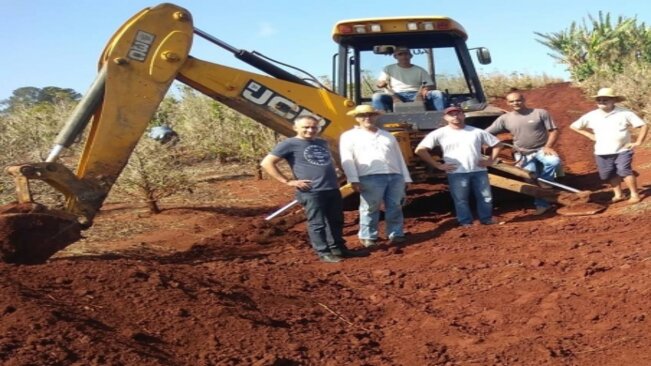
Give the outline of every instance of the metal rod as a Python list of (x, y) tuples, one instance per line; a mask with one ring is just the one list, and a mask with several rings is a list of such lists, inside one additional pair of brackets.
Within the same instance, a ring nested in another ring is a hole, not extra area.
[(45, 162), (54, 162), (62, 151), (73, 143), (76, 138), (84, 129), (97, 109), (104, 96), (107, 71), (106, 64), (101, 70), (93, 83), (87, 92), (77, 105), (54, 141), (55, 144)]
[(265, 217), (265, 220), (268, 221), (276, 217), (281, 214), (285, 211), (298, 203), (297, 199), (292, 201), (271, 214), (269, 216)]
[(251, 52), (237, 48), (197, 28), (194, 28), (194, 33), (199, 36), (216, 45), (232, 53), (236, 58), (276, 78), (306, 86), (314, 86), (297, 76), (256, 55), (255, 52)]
[(237, 48), (211, 35), (210, 34), (195, 27), (194, 29), (194, 33), (207, 40), (227, 50), (232, 53), (236, 54), (240, 52), (240, 49)]
[(575, 193), (577, 193), (581, 192), (581, 191), (572, 187), (555, 182), (551, 181), (541, 178), (537, 178), (537, 181), (559, 188)]

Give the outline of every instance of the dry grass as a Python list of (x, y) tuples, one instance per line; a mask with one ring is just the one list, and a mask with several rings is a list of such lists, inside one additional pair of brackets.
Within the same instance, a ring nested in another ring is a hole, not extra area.
[(626, 100), (620, 104), (635, 112), (643, 118), (651, 115), (651, 99), (648, 97), (651, 92), (651, 65), (636, 63), (629, 63), (624, 66), (623, 72), (619, 73), (600, 73), (595, 75), (580, 83), (579, 86), (585, 91), (586, 95), (594, 95), (601, 87), (613, 87), (618, 94), (626, 97)]

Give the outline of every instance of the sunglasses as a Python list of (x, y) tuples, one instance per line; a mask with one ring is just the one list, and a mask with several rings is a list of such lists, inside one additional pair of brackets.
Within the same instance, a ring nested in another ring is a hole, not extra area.
[(599, 103), (606, 103), (613, 100), (614, 99), (607, 97), (603, 97), (605, 98), (596, 98), (596, 102)]

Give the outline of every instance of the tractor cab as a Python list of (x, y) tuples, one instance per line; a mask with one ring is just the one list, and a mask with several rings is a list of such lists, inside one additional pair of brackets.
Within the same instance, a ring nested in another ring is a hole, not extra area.
[[(383, 90), (376, 86), (378, 77), (385, 66), (398, 63), (394, 54), (398, 47), (408, 48), (411, 53), (411, 63), (427, 70), (433, 83), (430, 87), (443, 93), (444, 108), (453, 105), (461, 107), (466, 114), (468, 124), (485, 127), (503, 112), (497, 108), (489, 106), (471, 57), (471, 53), (466, 44), (467, 36), (464, 28), (451, 18), (438, 16), (430, 17), (398, 17), (350, 20), (338, 22), (333, 29), (333, 39), (339, 45), (339, 49), (333, 60), (333, 87), (336, 92), (352, 100), (357, 104), (371, 104), (373, 95), (379, 93), (391, 94), (391, 90)], [(386, 111), (380, 118), (380, 124), (408, 124), (412, 129), (428, 131), (440, 127), (442, 110), (437, 110), (417, 97), (413, 102), (393, 103), (393, 108)], [(481, 64), (490, 64), (491, 58), (487, 48), (476, 48), (476, 57)]]

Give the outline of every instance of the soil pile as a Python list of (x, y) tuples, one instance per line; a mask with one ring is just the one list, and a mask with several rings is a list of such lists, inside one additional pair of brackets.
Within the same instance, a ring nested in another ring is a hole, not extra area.
[[(0, 264), (0, 363), (4, 365), (531, 365), (651, 365), (651, 339), (649, 335), (651, 258), (649, 199), (631, 207), (624, 202), (609, 205), (605, 212), (586, 217), (534, 216), (530, 198), (499, 201), (495, 213), (500, 225), (458, 228), (450, 211), (449, 195), (420, 184), (412, 187), (409, 194), (419, 197), (406, 207), (408, 242), (398, 247), (383, 243), (367, 257), (347, 260), (338, 264), (321, 264), (306, 243), (305, 225), (270, 227), (259, 219), (292, 199), (292, 192), (274, 183), (241, 176), (236, 179), (206, 179), (194, 194), (203, 197), (219, 195), (223, 204), (188, 204), (186, 199), (166, 205), (163, 214), (151, 216), (124, 204), (107, 205), (83, 240), (45, 264), (32, 266)], [(566, 129), (569, 123), (595, 106), (567, 83), (525, 92), (529, 106), (549, 109), (562, 131), (558, 148), (566, 164), (565, 184), (594, 191), (595, 199), (607, 202), (610, 198), (595, 175), (591, 143)], [(635, 156), (641, 185), (647, 195), (650, 179), (648, 150), (641, 149)], [(358, 249), (356, 211), (347, 212), (345, 232), (350, 247)]]

